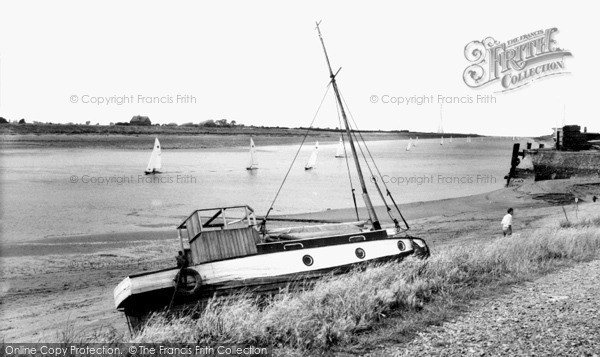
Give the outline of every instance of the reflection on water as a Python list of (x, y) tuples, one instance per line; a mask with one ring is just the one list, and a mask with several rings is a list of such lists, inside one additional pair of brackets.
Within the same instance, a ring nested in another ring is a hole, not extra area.
[[(247, 170), (248, 152), (243, 149), (222, 151), (204, 149), (196, 151), (182, 150), (162, 150), (163, 174), (147, 176), (143, 173), (151, 152), (86, 149), (75, 151), (60, 149), (24, 149), (4, 150), (0, 164), (1, 169), (0, 184), (2, 188), (3, 242), (37, 239), (49, 236), (120, 232), (173, 228), (195, 209), (228, 205), (249, 204), (260, 216), (266, 212), (297, 150), (297, 146), (277, 146), (261, 147), (257, 140), (259, 170)], [(454, 139), (454, 143), (440, 146), (438, 140), (421, 140), (416, 147), (406, 152), (407, 141), (383, 141), (369, 142), (369, 147), (398, 204), (470, 195), (494, 190), (503, 186), (503, 176), (508, 172), (513, 140), (489, 139), (468, 144), (465, 139)], [(303, 170), (313, 148), (309, 145), (303, 148), (274, 207), (273, 214), (310, 212), (353, 207), (345, 159), (334, 158), (337, 143), (321, 144), (317, 165), (314, 170)], [(380, 205), (374, 186), (368, 182), (373, 202)], [(359, 188), (358, 177), (353, 173), (353, 186)], [(364, 175), (369, 175), (369, 168), (363, 164)]]

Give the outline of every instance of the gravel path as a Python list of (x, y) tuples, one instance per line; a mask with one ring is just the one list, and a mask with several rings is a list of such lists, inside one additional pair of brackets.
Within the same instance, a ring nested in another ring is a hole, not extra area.
[(516, 286), (506, 295), (476, 302), (469, 312), (452, 321), (445, 323), (441, 326), (429, 328), (408, 344), (400, 347), (389, 348), (376, 355), (387, 356), (591, 356), (600, 356), (600, 260), (590, 262), (581, 264), (541, 278), (535, 281)]

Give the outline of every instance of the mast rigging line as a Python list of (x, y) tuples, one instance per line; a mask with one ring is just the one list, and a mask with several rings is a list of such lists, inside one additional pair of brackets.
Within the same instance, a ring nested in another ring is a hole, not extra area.
[[(383, 181), (381, 172), (378, 167), (363, 136), (356, 123), (349, 107), (342, 93), (339, 93), (345, 106), (354, 125), (355, 131), (352, 133), (355, 137), (364, 160), (368, 168), (374, 183), (387, 210), (388, 214), (395, 224), (397, 228), (407, 232), (410, 228), (394, 199), (385, 181)], [(400, 216), (406, 228), (404, 229), (400, 227), (398, 221), (391, 214), (391, 209), (388, 205), (379, 186), (378, 181), (374, 174), (364, 153), (360, 144), (361, 140), (369, 156), (369, 157), (375, 168), (386, 190), (386, 193), (390, 198), (396, 210)], [(356, 131), (360, 137), (360, 141), (356, 137)]]
[(304, 135), (301, 143), (292, 161), (273, 200), (261, 224), (263, 233), (266, 233), (266, 225), (267, 219), (280, 193), (297, 158), (299, 154), (301, 149), (305, 142), (308, 135), (311, 130), (313, 125), (324, 102), (331, 86), (331, 81), (327, 86), (327, 87), (318, 107), (309, 126), (306, 131)]
[(335, 105), (338, 116), (338, 119), (341, 137), (344, 151), (344, 159), (346, 164), (349, 182), (350, 182), (350, 185), (355, 212), (358, 222), (360, 220), (355, 193), (355, 190), (353, 186), (350, 167), (348, 158), (348, 154), (345, 146), (345, 142), (343, 133), (344, 133), (339, 107), (337, 101), (336, 101)]
[[(396, 228), (400, 230), (407, 231), (409, 228), (405, 221), (407, 229), (402, 229), (399, 225), (398, 221), (391, 213), (392, 210), (389, 206), (373, 172), (370, 165), (368, 160), (362, 148), (360, 141), (362, 140), (364, 145), (368, 152), (372, 162), (376, 166), (375, 162), (366, 143), (359, 130), (360, 140), (353, 131), (353, 136), (354, 136), (364, 161), (368, 168), (371, 175), (372, 181), (376, 188), (382, 201), (386, 208), (386, 212), (391, 220), (394, 222)], [(393, 198), (390, 193), (386, 185), (386, 191), (394, 203)], [(401, 215), (397, 206), (395, 207)], [(379, 176), (381, 177), (381, 173), (378, 171)], [(377, 171), (379, 169), (376, 167)], [(355, 130), (358, 131), (358, 129)], [(385, 184), (386, 183), (382, 181)]]

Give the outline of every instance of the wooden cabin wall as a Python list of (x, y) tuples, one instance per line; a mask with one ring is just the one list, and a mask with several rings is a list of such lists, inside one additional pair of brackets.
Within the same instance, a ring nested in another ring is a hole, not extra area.
[(257, 231), (250, 227), (243, 228), (222, 230), (210, 231), (204, 231), (191, 241), (190, 245), (192, 260), (192, 264), (198, 264), (212, 261), (257, 254), (256, 244), (260, 241), (260, 237)]
[(193, 214), (192, 214), (187, 220), (185, 225), (187, 229), (190, 236), (191, 237), (195, 237), (201, 230), (199, 218), (197, 212)]

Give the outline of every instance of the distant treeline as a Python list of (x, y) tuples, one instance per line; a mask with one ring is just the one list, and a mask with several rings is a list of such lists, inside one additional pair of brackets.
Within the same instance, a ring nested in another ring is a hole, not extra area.
[[(201, 127), (224, 127), (228, 128), (235, 127), (244, 127), (244, 124), (240, 124), (233, 120), (230, 123), (227, 119), (211, 120), (206, 120), (196, 124), (192, 122), (181, 124), (174, 123), (174, 122), (166, 124), (153, 124), (148, 116), (135, 115), (129, 122), (122, 122), (110, 123), (109, 126), (164, 126)], [(33, 125), (85, 125), (87, 126), (92, 125), (90, 121), (86, 121), (85, 124), (82, 124), (70, 122), (66, 124), (47, 122), (45, 123), (34, 120)], [(10, 121), (0, 116), (0, 124), (27, 124), (26, 120), (23, 118), (19, 120), (14, 120)], [(95, 126), (100, 126), (100, 124), (96, 122)]]
[[(24, 135), (31, 134), (36, 135), (53, 134), (76, 135), (201, 135), (205, 134), (224, 135), (245, 135), (250, 136), (255, 135), (278, 136), (302, 136), (306, 133), (306, 129), (300, 128), (268, 127), (245, 126), (241, 127), (211, 127), (189, 126), (151, 126), (117, 125), (110, 126), (102, 125), (49, 124), (9, 124), (0, 126), (0, 135)], [(418, 136), (420, 139), (439, 138), (442, 134), (435, 133), (384, 131), (360, 131), (370, 136), (382, 136), (401, 139)], [(311, 129), (311, 133), (328, 136), (339, 136), (341, 131), (333, 129), (322, 129)], [(455, 138), (469, 136), (465, 134), (452, 134)], [(470, 137), (478, 137), (474, 133)]]
[[(134, 116), (130, 122), (119, 122), (108, 125), (92, 124), (88, 121), (84, 124), (76, 124), (72, 123), (62, 124), (34, 122), (30, 124), (23, 119), (16, 121), (9, 121), (0, 117), (0, 134), (16, 135), (23, 134), (32, 134), (36, 135), (49, 134), (67, 134), (128, 135), (154, 135), (158, 134), (177, 135), (220, 134), (235, 135), (243, 134), (248, 135), (258, 135), (262, 134), (273, 135), (303, 135), (309, 128), (304, 127), (293, 128), (280, 126), (271, 127), (267, 126), (249, 126), (225, 119), (215, 120), (207, 120), (196, 124), (191, 122), (182, 124), (171, 123), (167, 124), (151, 124), (149, 118), (141, 116)], [(383, 134), (396, 134), (401, 138), (405, 137), (436, 138), (443, 136), (464, 137), (469, 136), (477, 138), (478, 134), (463, 134), (449, 133), (441, 134), (437, 133), (411, 132), (407, 130), (360, 130), (364, 133)], [(310, 128), (312, 132), (328, 133), (333, 134), (341, 132), (339, 128)]]

